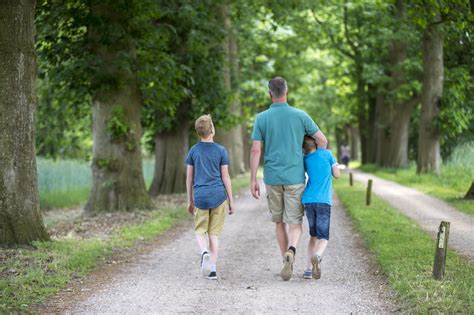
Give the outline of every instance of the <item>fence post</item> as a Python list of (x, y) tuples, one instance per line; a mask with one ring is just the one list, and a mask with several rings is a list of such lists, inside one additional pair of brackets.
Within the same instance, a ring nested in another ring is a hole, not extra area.
[(351, 171), (349, 174), (349, 182), (350, 186), (353, 186), (353, 174)]
[(368, 182), (366, 196), (366, 204), (367, 206), (371, 204), (371, 199), (372, 183), (372, 179), (369, 179)]
[(433, 277), (437, 280), (443, 280), (445, 273), (446, 259), (448, 242), (450, 226), (450, 222), (445, 221), (441, 221), (438, 232), (437, 237), (436, 248), (434, 260), (433, 271)]

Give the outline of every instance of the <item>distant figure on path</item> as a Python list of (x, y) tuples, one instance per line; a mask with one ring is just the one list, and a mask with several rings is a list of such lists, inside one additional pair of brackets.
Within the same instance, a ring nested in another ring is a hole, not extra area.
[(228, 154), (225, 148), (221, 145), (213, 142), (213, 138), (215, 134), (215, 129), (210, 115), (203, 115), (196, 120), (195, 125), (196, 131), (201, 140), (191, 148), (186, 159), (187, 169), (186, 187), (187, 189), (188, 205), (187, 209), (189, 213), (194, 214), (195, 228), (196, 237), (201, 253), (201, 271), (204, 276), (211, 280), (217, 280), (217, 273), (216, 266), (218, 250), (218, 237), (221, 233), (224, 225), (226, 202), (228, 199), (229, 207), (229, 214), (233, 214), (235, 210), (233, 200), (231, 181), (228, 168), (229, 164)]
[(303, 144), (303, 148), (305, 152), (304, 161), (305, 170), (308, 176), (307, 184), (302, 199), (302, 201), (308, 221), (310, 237), (307, 253), (307, 264), (304, 272), (303, 277), (307, 279), (320, 279), (321, 275), (321, 262), (322, 256), (328, 244), (332, 201), (332, 176), (338, 178), (340, 174), (337, 162), (330, 150), (318, 148), (313, 138), (306, 135)]
[(251, 173), (251, 193), (257, 200), (260, 196), (260, 188), (257, 179), (257, 171), (261, 155), (262, 145), (264, 145), (264, 182), (266, 186), (268, 204), (271, 215), (271, 220), (275, 223), (277, 239), (283, 259), (283, 267), (281, 271), (281, 278), (286, 281), (291, 278), (293, 271), (293, 264), (297, 246), (302, 232), (302, 221), (304, 213), (301, 200), (304, 189), (305, 179), (302, 146), (304, 135), (311, 135), (322, 149), (327, 147), (327, 139), (307, 113), (288, 105), (287, 101), (288, 91), (287, 83), (282, 77), (276, 77), (269, 81), (269, 92), (272, 102), (270, 108), (256, 115), (252, 136), (253, 144), (252, 144), (250, 161)]
[(351, 152), (350, 151), (350, 147), (346, 144), (348, 143), (344, 143), (340, 148), (341, 154), (341, 161), (348, 169), (348, 167), (350, 160), (350, 156)]

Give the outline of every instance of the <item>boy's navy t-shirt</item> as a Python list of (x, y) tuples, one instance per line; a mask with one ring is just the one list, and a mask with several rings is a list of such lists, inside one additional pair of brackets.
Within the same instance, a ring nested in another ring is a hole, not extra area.
[(302, 204), (311, 203), (324, 203), (332, 205), (332, 167), (338, 164), (336, 161), (330, 150), (324, 149), (319, 149), (304, 156), (304, 163), (305, 169), (308, 175), (308, 180), (302, 199)]
[(194, 166), (194, 176), (193, 181), (194, 199), (195, 207), (201, 209), (208, 209), (215, 208), (222, 204), (227, 198), (225, 187), (222, 180), (221, 173), (221, 165), (229, 165), (229, 158), (225, 147), (219, 144), (211, 142), (199, 142), (190, 149), (185, 164)]

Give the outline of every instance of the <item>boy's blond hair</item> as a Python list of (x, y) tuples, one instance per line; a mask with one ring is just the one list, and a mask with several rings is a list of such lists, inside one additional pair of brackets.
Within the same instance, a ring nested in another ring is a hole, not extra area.
[(207, 137), (212, 133), (214, 133), (214, 127), (211, 116), (209, 115), (201, 115), (195, 122), (195, 129), (198, 135), (203, 138)]
[(314, 149), (317, 149), (317, 145), (315, 139), (310, 136), (305, 135), (304, 137), (303, 148), (305, 152), (306, 153)]

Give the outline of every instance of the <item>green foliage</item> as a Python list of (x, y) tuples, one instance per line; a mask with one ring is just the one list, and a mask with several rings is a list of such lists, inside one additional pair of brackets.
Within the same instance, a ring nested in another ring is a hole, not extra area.
[(40, 303), (66, 286), (71, 279), (85, 276), (98, 264), (110, 257), (113, 251), (124, 250), (135, 245), (137, 241), (149, 240), (161, 234), (173, 226), (176, 221), (186, 217), (186, 211), (182, 209), (167, 209), (155, 211), (148, 223), (124, 227), (119, 230), (109, 239), (99, 239), (69, 240), (65, 239), (46, 242), (36, 242), (33, 247), (9, 249), (0, 249), (0, 253), (4, 267), (0, 281), (0, 290), (2, 294), (2, 300), (0, 304), (0, 312), (10, 313), (31, 311), (30, 306)]
[(370, 251), (375, 257), (385, 275), (388, 277), (390, 287), (395, 291), (396, 297), (403, 313), (468, 313), (473, 310), (472, 291), (472, 284), (474, 280), (474, 266), (453, 251), (448, 251), (445, 279), (441, 282), (433, 279), (432, 274), (433, 257), (435, 244), (429, 235), (421, 230), (416, 223), (406, 217), (376, 196), (372, 195), (372, 203), (370, 207), (365, 206), (365, 190), (360, 183), (350, 188), (346, 176), (345, 176), (340, 180), (336, 181), (334, 185), (338, 195), (353, 221), (356, 228), (360, 233)]
[(107, 130), (111, 137), (114, 139), (127, 138), (130, 128), (128, 123), (125, 117), (124, 107), (119, 105), (112, 107), (111, 117), (107, 123)]

